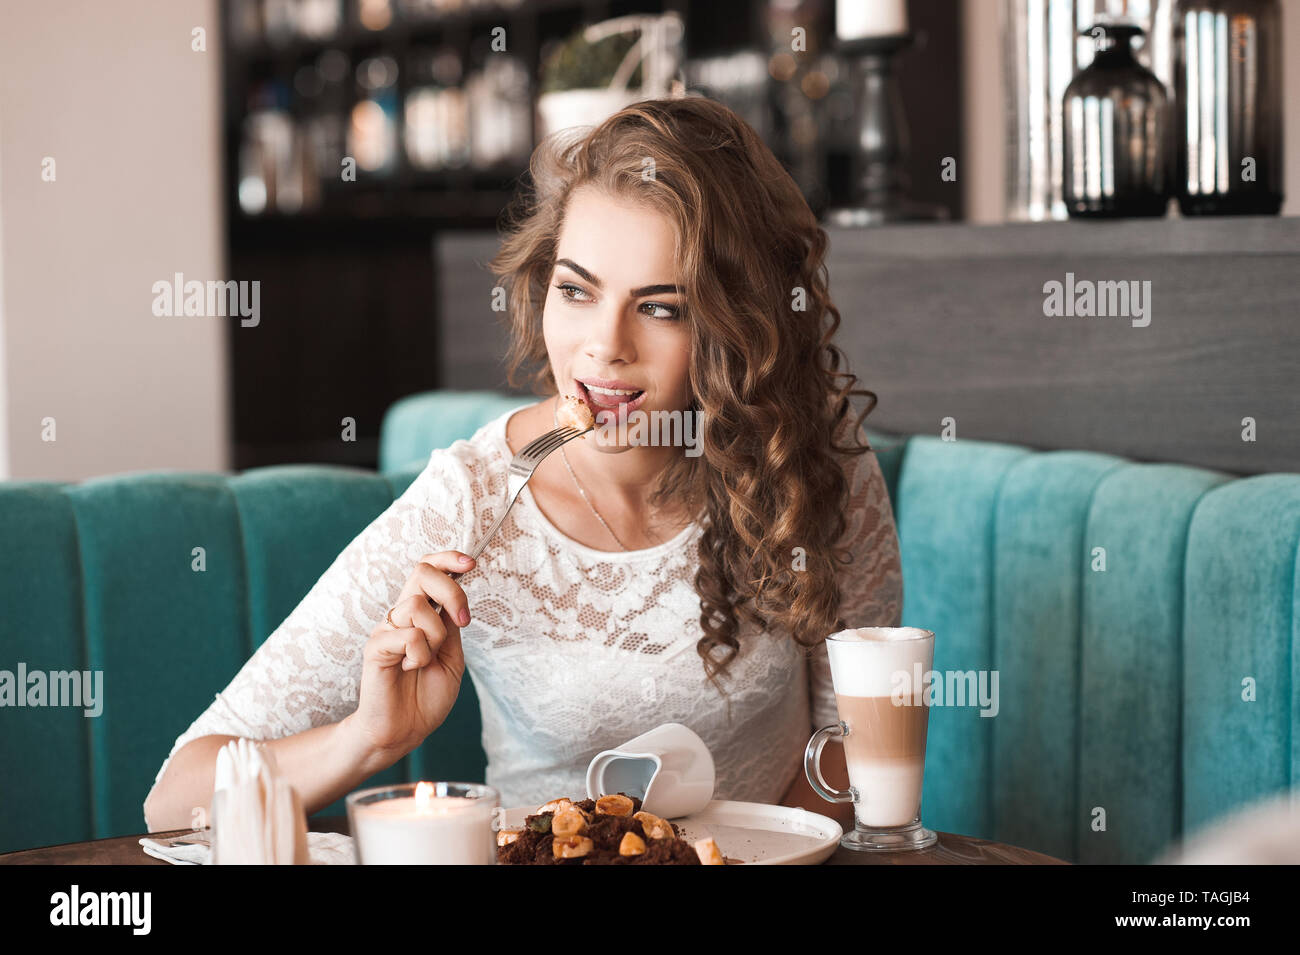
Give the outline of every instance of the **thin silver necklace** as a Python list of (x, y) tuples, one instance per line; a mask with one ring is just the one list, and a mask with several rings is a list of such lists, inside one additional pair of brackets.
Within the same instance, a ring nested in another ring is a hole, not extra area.
[[(567, 469), (579, 493), (597, 519), (624, 552), (629, 550), (617, 536), (592, 503), (586, 491), (576, 477), (562, 445), (560, 451)], [(558, 416), (557, 412), (558, 398), (555, 405), (553, 405), (553, 420), (558, 428)]]

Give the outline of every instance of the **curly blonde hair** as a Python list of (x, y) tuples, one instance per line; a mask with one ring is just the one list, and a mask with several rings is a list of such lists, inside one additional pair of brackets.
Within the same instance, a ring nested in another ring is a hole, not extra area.
[[(857, 385), (832, 339), (841, 319), (829, 296), (824, 257), (829, 241), (793, 180), (750, 126), (724, 105), (704, 97), (690, 97), (634, 102), (593, 129), (554, 134), (539, 144), (530, 162), (531, 189), (521, 190), (503, 215), (503, 243), (489, 265), (507, 290), (511, 343), (508, 361), (510, 383), (546, 396), (556, 392), (542, 333), (542, 315), (568, 197), (578, 186), (593, 185), (616, 197), (643, 204), (667, 216), (676, 226), (676, 258), (691, 343), (688, 375), (693, 411), (700, 413), (702, 454), (676, 458), (661, 475), (650, 501), (682, 503), (702, 524), (695, 587), (700, 596), (702, 637), (696, 647), (714, 687), (741, 649), (738, 635), (742, 616), (761, 628), (780, 627), (806, 648), (841, 628), (836, 568), (849, 558), (840, 549), (849, 492), (843, 457), (872, 450), (857, 441), (860, 423), (877, 403), (875, 394)], [(869, 399), (861, 413), (852, 418), (854, 395)], [(804, 568), (795, 570), (796, 547), (802, 550)]]

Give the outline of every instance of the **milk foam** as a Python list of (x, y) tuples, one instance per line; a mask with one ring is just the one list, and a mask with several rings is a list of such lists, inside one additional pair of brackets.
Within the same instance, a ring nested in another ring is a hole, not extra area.
[(891, 696), (895, 683), (893, 674), (899, 670), (907, 674), (906, 688), (912, 688), (914, 665), (919, 663), (922, 675), (932, 667), (933, 641), (929, 631), (914, 627), (900, 628), (869, 627), (840, 631), (826, 640), (835, 692), (840, 695), (871, 697)]
[(888, 827), (908, 825), (918, 816), (922, 793), (924, 760), (885, 760), (849, 761), (847, 766), (851, 784), (859, 793), (859, 799), (855, 806), (856, 817), (864, 825), (870, 827)]

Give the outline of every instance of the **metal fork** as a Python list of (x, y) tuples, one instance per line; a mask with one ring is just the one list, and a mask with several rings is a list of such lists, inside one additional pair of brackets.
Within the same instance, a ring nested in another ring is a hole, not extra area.
[[(560, 427), (547, 432), (535, 439), (513, 456), (508, 472), (506, 502), (492, 525), (468, 554), (475, 561), (500, 527), (522, 490), (544, 458), (567, 443), (593, 430), (594, 426), (583, 430), (566, 427)], [(461, 576), (461, 572), (452, 572), (448, 576), (455, 579)]]

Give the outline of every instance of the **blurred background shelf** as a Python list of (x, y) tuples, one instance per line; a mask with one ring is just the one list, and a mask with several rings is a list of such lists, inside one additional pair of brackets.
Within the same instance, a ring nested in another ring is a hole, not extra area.
[[(494, 232), (511, 197), (528, 181), (527, 161), (538, 140), (537, 101), (543, 86), (542, 64), (576, 29), (621, 15), (677, 13), (684, 23), (682, 78), (687, 89), (725, 102), (751, 123), (794, 177), (815, 212), (847, 200), (849, 185), (843, 142), (852, 132), (842, 114), (848, 85), (829, 52), (834, 30), (835, 2), (808, 2), (795, 14), (808, 29), (810, 57), (799, 69), (830, 69), (828, 93), (816, 100), (776, 66), (792, 42), (784, 20), (773, 20), (773, 0), (535, 0), (469, 7), (432, 16), (405, 16), (418, 2), (392, 0), (386, 25), (374, 30), (362, 26), (363, 9), (383, 22), (383, 0), (222, 0), (222, 161), (225, 252), (229, 276), (261, 281), (261, 323), (253, 329), (230, 324), (230, 441), (234, 469), (304, 461), (377, 466), (377, 441), (383, 410), (404, 395), (449, 385), (448, 355), (480, 350), (499, 340), (488, 322), (473, 320), (482, 306), (445, 293), (463, 277), (439, 269), (435, 250), (444, 239)], [(914, 125), (911, 145), (914, 194), (962, 216), (965, 182), (942, 182), (936, 173), (943, 157), (959, 154), (961, 141), (962, 9), (948, 0), (910, 0), (909, 13), (918, 42), (906, 54), (899, 85), (905, 111), (927, 119)], [(338, 27), (330, 37), (296, 35), (283, 11), (308, 10), (314, 18), (337, 11)], [(469, 110), (469, 155), (448, 147), (459, 96), (481, 96)], [(279, 40), (251, 37), (244, 23), (283, 16)], [(391, 134), (388, 163), (368, 169), (360, 154)], [(252, 142), (298, 152), (290, 168)], [(414, 151), (407, 146), (407, 123), (427, 123)], [(358, 160), (355, 181), (342, 181), (342, 156)], [(505, 27), (506, 51), (491, 51), (492, 29)], [(348, 418), (355, 422), (355, 440), (339, 440)], [(409, 112), (417, 90), (430, 99)], [(806, 118), (816, 117), (816, 135), (808, 139)], [(490, 160), (477, 161), (483, 142)]]

